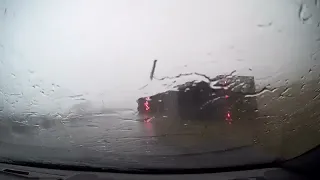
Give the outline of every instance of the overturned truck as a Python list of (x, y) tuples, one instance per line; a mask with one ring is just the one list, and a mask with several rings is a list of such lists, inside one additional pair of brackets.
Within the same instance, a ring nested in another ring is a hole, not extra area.
[(255, 87), (254, 78), (250, 76), (226, 76), (222, 75), (214, 78), (214, 81), (210, 81), (210, 83), (204, 81), (196, 82), (188, 82), (178, 86), (177, 90), (173, 90), (160, 93), (147, 97), (142, 97), (137, 100), (138, 106), (138, 111), (140, 115), (156, 117), (162, 117), (185, 120), (207, 120), (224, 119), (230, 121), (241, 118), (250, 117), (255, 114), (257, 107), (257, 103), (255, 98), (251, 96), (247, 99), (246, 94), (253, 94), (255, 91)]

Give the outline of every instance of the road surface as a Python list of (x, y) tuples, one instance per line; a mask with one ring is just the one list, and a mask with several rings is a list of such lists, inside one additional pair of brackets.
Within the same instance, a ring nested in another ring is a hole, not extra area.
[[(213, 119), (209, 121), (178, 121), (168, 118), (156, 118), (148, 122), (140, 121), (136, 114), (131, 114), (127, 112), (121, 112), (114, 114), (90, 114), (68, 119), (44, 119), (40, 117), (35, 117), (27, 121), (20, 120), (4, 119), (0, 120), (0, 157), (7, 157), (31, 160), (40, 160), (69, 163), (77, 162), (93, 164), (110, 165), (128, 164), (129, 167), (135, 166), (164, 167), (176, 166), (183, 167), (204, 167), (236, 165), (246, 163), (255, 163), (271, 161), (277, 158), (292, 158), (316, 146), (320, 141), (320, 122), (319, 115), (320, 103), (316, 86), (309, 86), (302, 92), (293, 86), (288, 90), (280, 88), (272, 93), (264, 94), (259, 100), (259, 115), (253, 119), (243, 117), (234, 119), (231, 123), (223, 119)], [(284, 97), (283, 92), (289, 93), (288, 97)]]

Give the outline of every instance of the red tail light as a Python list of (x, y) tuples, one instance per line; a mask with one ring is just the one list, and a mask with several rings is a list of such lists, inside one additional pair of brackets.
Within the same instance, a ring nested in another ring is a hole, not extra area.
[(147, 118), (149, 119), (145, 119), (144, 122), (148, 123), (151, 122), (152, 118)]
[(232, 122), (231, 113), (228, 111), (226, 115), (226, 120), (228, 123), (229, 124), (233, 123)]
[(149, 101), (150, 101), (150, 97), (146, 97), (145, 100), (146, 100), (144, 104), (145, 110), (148, 111), (150, 110)]
[(231, 119), (231, 116), (229, 112), (227, 114), (227, 118), (230, 119)]

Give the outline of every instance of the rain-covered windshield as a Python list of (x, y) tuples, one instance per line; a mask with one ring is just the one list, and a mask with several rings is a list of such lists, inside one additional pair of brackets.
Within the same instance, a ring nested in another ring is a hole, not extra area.
[(193, 168), (229, 166), (269, 162), (293, 158), (317, 146), (320, 141), (320, 67), (320, 2), (312, 0), (223, 0), (219, 1), (203, 0), (107, 0), (31, 0), (27, 1), (9, 0), (0, 0), (0, 160), (11, 160), (111, 167)]

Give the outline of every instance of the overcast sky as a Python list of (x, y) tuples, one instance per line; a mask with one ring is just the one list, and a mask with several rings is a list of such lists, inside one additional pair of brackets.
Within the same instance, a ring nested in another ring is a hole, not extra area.
[[(12, 0), (0, 0), (0, 91), (0, 106), (7, 111), (21, 111), (25, 110), (47, 112), (64, 111), (72, 105), (86, 99), (96, 103), (103, 103), (108, 107), (136, 107), (135, 100), (143, 95), (153, 94), (165, 90), (164, 82), (149, 79), (154, 58), (158, 60), (155, 77), (175, 76), (181, 73), (198, 72), (212, 77), (237, 70), (237, 75), (246, 75), (255, 76), (257, 84), (270, 83), (289, 78), (292, 82), (297, 80), (311, 68), (315, 71), (319, 55), (315, 55), (316, 61), (309, 58), (319, 47), (320, 28), (317, 26), (320, 20), (320, 7), (314, 4), (314, 0), (306, 1), (282, 0), (120, 0), (30, 0), (26, 1)], [(201, 78), (194, 76), (189, 76), (180, 81), (187, 81)], [(146, 88), (139, 90), (145, 84), (149, 84)], [(263, 81), (258, 80), (265, 77), (270, 77)], [(80, 94), (84, 96), (72, 97)]]

